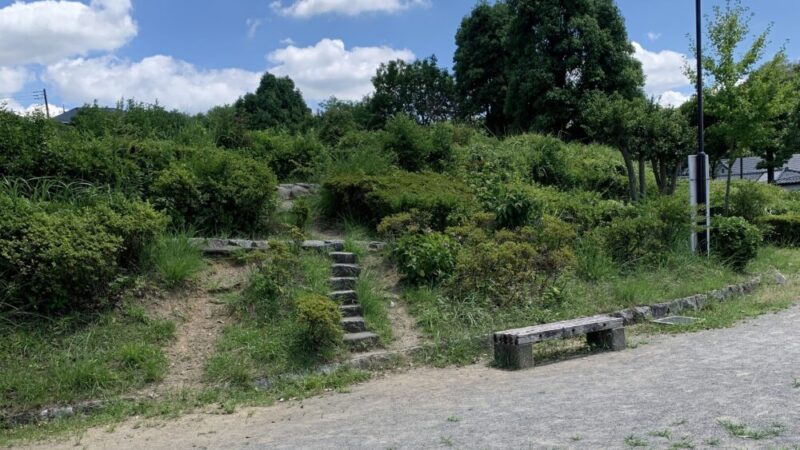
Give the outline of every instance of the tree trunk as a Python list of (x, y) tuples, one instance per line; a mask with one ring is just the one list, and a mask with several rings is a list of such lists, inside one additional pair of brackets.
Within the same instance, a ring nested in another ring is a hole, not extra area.
[(775, 184), (775, 178), (774, 155), (774, 151), (771, 149), (767, 149), (766, 155), (766, 159), (768, 179), (768, 184)]
[(680, 165), (676, 164), (675, 167), (670, 184), (669, 189), (668, 195), (674, 195), (677, 185), (677, 181), (679, 177), (680, 169)]
[(646, 162), (644, 154), (640, 154), (638, 158), (638, 162), (639, 166), (638, 168), (639, 172), (639, 185), (640, 199), (642, 200), (646, 199)]
[(635, 171), (633, 161), (630, 152), (624, 149), (621, 149), (626, 168), (626, 172), (628, 177), (629, 185), (629, 192), (631, 201), (636, 202), (638, 201), (638, 191)]
[(724, 212), (726, 216), (729, 214), (729, 205), (732, 176), (733, 164), (735, 164), (735, 158), (732, 157), (735, 155), (735, 147), (736, 149), (735, 142), (729, 152), (729, 159), (728, 167), (726, 185), (725, 199), (724, 204)]
[(655, 179), (659, 192), (663, 194), (665, 187), (666, 180), (661, 176), (661, 169), (660, 160), (657, 158), (652, 158), (651, 163), (652, 169)]

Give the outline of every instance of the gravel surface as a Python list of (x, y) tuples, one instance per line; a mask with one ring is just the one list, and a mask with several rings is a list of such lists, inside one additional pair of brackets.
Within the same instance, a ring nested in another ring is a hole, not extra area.
[[(766, 315), (729, 329), (654, 338), (646, 345), (616, 353), (602, 353), (517, 372), (505, 372), (479, 365), (462, 368), (436, 369), (426, 368), (390, 375), (353, 388), (351, 392), (245, 410), (229, 415), (191, 415), (147, 427), (134, 420), (113, 429), (95, 429), (81, 436), (78, 445), (87, 448), (133, 448), (164, 449), (200, 448), (229, 449), (262, 448), (370, 448), (581, 448), (594, 449), (629, 448), (636, 443), (648, 448), (670, 448), (677, 444), (690, 444), (698, 448), (800, 448), (800, 388), (794, 385), (800, 373), (800, 306), (777, 314)], [(720, 422), (726, 420), (747, 426), (739, 432), (761, 438), (734, 437)], [(75, 448), (76, 437), (42, 448)]]

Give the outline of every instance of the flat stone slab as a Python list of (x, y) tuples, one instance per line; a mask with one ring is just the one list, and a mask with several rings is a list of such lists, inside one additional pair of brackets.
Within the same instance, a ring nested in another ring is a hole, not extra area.
[(363, 317), (357, 316), (349, 316), (351, 317), (346, 317), (341, 320), (341, 324), (345, 331), (351, 333), (358, 333), (367, 331), (365, 322)]
[(332, 252), (333, 251), (340, 251), (344, 250), (344, 241), (340, 240), (306, 240), (300, 245), (304, 249), (322, 251)]
[(330, 299), (341, 304), (352, 304), (357, 302), (357, 292), (353, 290), (345, 290), (341, 291), (334, 291), (329, 293), (328, 295)]
[(357, 282), (357, 278), (353, 277), (331, 277), (329, 281), (331, 288), (336, 291), (340, 291), (351, 290), (355, 289)]
[(358, 259), (356, 254), (348, 252), (330, 252), (329, 255), (334, 263), (345, 264), (356, 264)]
[(668, 325), (685, 325), (692, 324), (697, 322), (702, 321), (702, 319), (690, 317), (682, 316), (671, 316), (662, 318), (651, 320), (651, 322), (659, 324)]
[(347, 345), (354, 351), (364, 351), (378, 344), (379, 338), (377, 334), (365, 331), (366, 332), (350, 333), (346, 333), (343, 338), (343, 342)]
[(204, 253), (210, 255), (229, 255), (242, 250), (265, 250), (269, 248), (268, 241), (262, 240), (228, 239), (208, 238), (190, 238), (189, 242), (200, 249)]
[(332, 272), (334, 277), (357, 277), (360, 275), (361, 269), (358, 265), (350, 264), (332, 264)]

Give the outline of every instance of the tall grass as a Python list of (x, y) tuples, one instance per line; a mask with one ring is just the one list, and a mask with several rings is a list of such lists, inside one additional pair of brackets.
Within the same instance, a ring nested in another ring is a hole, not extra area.
[(152, 271), (165, 286), (172, 288), (183, 284), (195, 276), (204, 269), (205, 265), (201, 250), (189, 241), (189, 234), (185, 233), (163, 235), (146, 247), (143, 253), (143, 265), (146, 270)]

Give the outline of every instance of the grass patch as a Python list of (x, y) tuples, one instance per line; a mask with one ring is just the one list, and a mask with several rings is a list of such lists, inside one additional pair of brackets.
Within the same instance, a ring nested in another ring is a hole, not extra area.
[(745, 424), (729, 420), (720, 420), (719, 423), (731, 436), (739, 438), (758, 440), (781, 436), (786, 431), (787, 427), (780, 423), (774, 423), (764, 428), (753, 428)]
[(363, 316), (368, 329), (378, 335), (382, 344), (387, 345), (392, 341), (393, 337), (392, 324), (388, 312), (389, 299), (381, 292), (382, 290), (376, 281), (373, 273), (369, 270), (364, 270), (361, 275), (356, 284), (356, 290), (358, 298), (363, 310)]
[[(474, 296), (456, 300), (443, 297), (437, 287), (408, 287), (403, 296), (408, 302), (410, 310), (431, 342), (419, 353), (419, 360), (436, 366), (473, 363), (488, 352), (486, 336), (495, 331), (606, 313), (629, 307), (655, 303), (705, 292), (750, 279), (755, 272), (769, 274), (774, 267), (789, 274), (793, 267), (800, 269), (800, 250), (790, 249), (765, 248), (751, 265), (749, 274), (736, 273), (710, 260), (679, 253), (668, 259), (659, 267), (592, 282), (569, 276), (558, 281), (561, 293), (557, 298), (541, 299), (501, 308)], [(633, 328), (641, 333), (681, 332), (730, 326), (739, 320), (786, 308), (795, 301), (798, 293), (785, 287), (763, 286), (754, 294), (734, 298), (719, 304), (712, 302), (707, 309), (693, 314), (706, 320), (695, 324), (665, 328), (648, 323)], [(584, 347), (574, 347), (578, 351), (583, 351)]]
[(343, 391), (351, 384), (367, 380), (371, 376), (366, 372), (345, 368), (341, 368), (325, 374), (314, 374), (278, 379), (268, 388), (264, 389), (219, 386), (196, 390), (185, 390), (165, 395), (155, 399), (145, 398), (134, 400), (116, 398), (111, 399), (100, 408), (88, 415), (79, 415), (57, 419), (47, 423), (27, 425), (4, 430), (0, 434), (0, 446), (7, 446), (74, 433), (79, 436), (86, 428), (117, 423), (134, 416), (146, 421), (151, 419), (174, 418), (209, 405), (217, 405), (216, 411), (221, 414), (228, 414), (240, 407), (271, 405), (280, 399), (301, 399), (328, 391)]
[(624, 440), (625, 445), (629, 447), (635, 448), (642, 447), (646, 447), (649, 445), (647, 441), (641, 438), (634, 435), (628, 435)]
[(0, 320), (0, 409), (3, 414), (13, 414), (58, 404), (69, 404), (85, 400), (103, 399), (162, 379), (169, 366), (161, 348), (173, 338), (175, 330), (174, 322), (150, 319), (139, 308), (128, 308), (127, 311), (110, 312), (91, 317), (70, 316), (51, 322), (37, 322), (13, 326)]
[(146, 248), (142, 257), (145, 268), (153, 272), (159, 281), (169, 288), (181, 285), (195, 276), (206, 266), (200, 249), (189, 242), (189, 236), (185, 234), (173, 234), (171, 235), (162, 235)]

